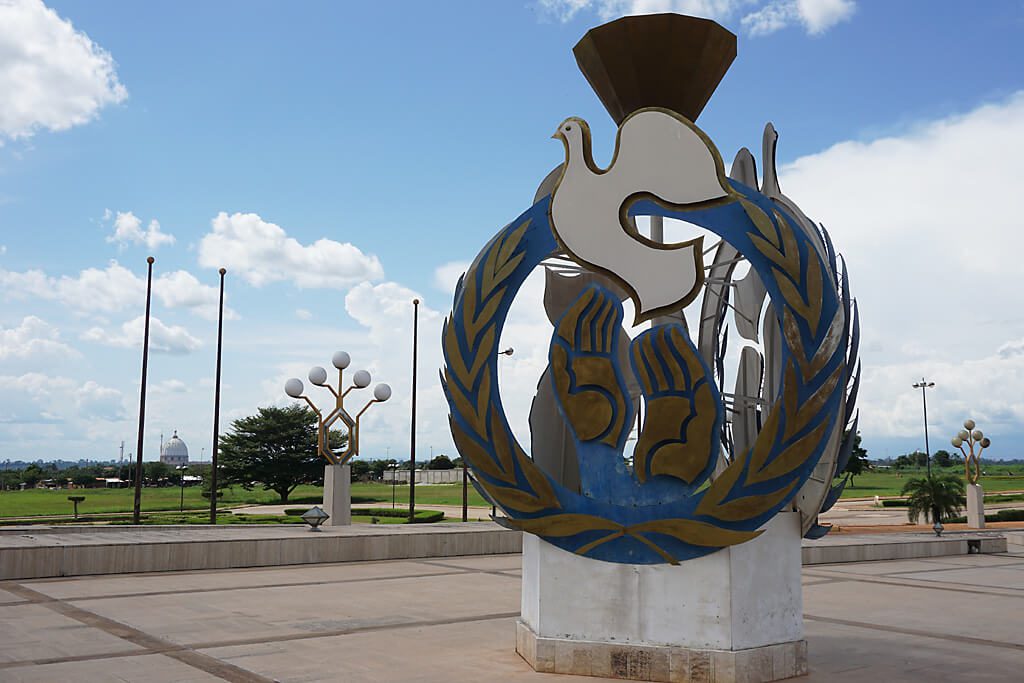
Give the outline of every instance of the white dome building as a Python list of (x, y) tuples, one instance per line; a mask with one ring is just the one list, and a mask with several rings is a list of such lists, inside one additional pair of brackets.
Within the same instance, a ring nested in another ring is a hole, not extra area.
[(175, 431), (172, 437), (163, 444), (160, 454), (160, 462), (175, 467), (189, 464), (188, 448), (185, 443), (180, 439)]

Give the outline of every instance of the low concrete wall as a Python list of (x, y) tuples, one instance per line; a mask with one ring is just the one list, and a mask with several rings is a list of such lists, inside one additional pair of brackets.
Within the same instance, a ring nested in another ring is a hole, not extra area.
[[(392, 532), (385, 527), (380, 533), (373, 533), (370, 527), (332, 527), (318, 533), (277, 529), (279, 537), (241, 533), (225, 527), (219, 538), (203, 538), (209, 534), (195, 533), (193, 539), (185, 535), (191, 530), (178, 528), (162, 531), (162, 538), (153, 533), (152, 527), (144, 531), (97, 532), (90, 536), (78, 533), (70, 536), (34, 532), (21, 537), (5, 535), (0, 546), (0, 579), (19, 579), (85, 575), (274, 566), (297, 564), (344, 562), (517, 553), (521, 551), (521, 532), (504, 529), (489, 522)], [(343, 530), (354, 528), (359, 532), (350, 535)]]
[[(354, 525), (346, 527), (329, 527), (317, 534), (296, 526), (259, 525), (151, 527), (8, 527), (0, 531), (0, 580), (84, 575), (270, 566), (300, 564), (518, 553), (523, 549), (521, 532), (504, 528), (489, 521), (454, 524), (421, 525)], [(1007, 552), (1007, 536), (1012, 534), (1016, 553), (1024, 550), (1024, 532), (951, 535), (939, 538), (916, 534), (880, 534), (828, 537), (818, 541), (802, 541), (802, 563), (806, 565), (963, 555), (973, 552), (990, 553)]]

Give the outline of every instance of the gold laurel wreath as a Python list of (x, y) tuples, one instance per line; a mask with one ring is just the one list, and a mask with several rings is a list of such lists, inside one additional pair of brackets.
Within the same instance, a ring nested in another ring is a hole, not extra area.
[[(476, 470), (486, 475), (476, 479), (492, 501), (510, 513), (509, 525), (540, 536), (568, 537), (589, 531), (610, 532), (574, 551), (582, 555), (605, 543), (627, 535), (636, 539), (674, 565), (679, 561), (644, 534), (666, 535), (699, 547), (727, 547), (758, 537), (764, 530), (740, 531), (693, 519), (665, 518), (627, 526), (600, 516), (578, 513), (558, 513), (561, 505), (546, 475), (526, 454), (506, 426), (494, 397), (490, 368), (498, 343), (496, 313), (506, 291), (505, 283), (525, 256), (518, 249), (530, 220), (499, 233), (463, 277), (461, 297), (454, 303), (461, 308), (465, 341), (461, 347), (451, 316), (445, 321), (443, 335), (445, 358), (444, 387), (467, 430), (451, 416), (450, 426), (458, 450)], [(821, 323), (823, 283), (822, 262), (813, 248), (807, 248), (806, 286), (800, 287), (804, 265), (792, 227), (776, 210), (774, 222), (759, 206), (735, 195), (758, 231), (747, 234), (756, 248), (773, 263), (773, 274), (786, 305), (783, 309), (783, 332), (792, 356), (785, 370), (783, 392), (746, 457), (736, 459), (709, 485), (695, 513), (730, 524), (759, 517), (786, 499), (800, 481), (796, 478), (785, 479), (774, 491), (743, 496), (744, 488), (789, 475), (802, 466), (828, 436), (829, 419), (809, 429), (839, 384), (845, 370), (842, 365), (822, 381), (823, 369), (838, 349), (842, 340), (843, 314), (839, 306), (821, 345), (811, 357), (806, 353), (800, 331), (801, 323), (815, 339)], [(801, 380), (807, 385), (822, 384), (809, 399), (798, 405), (797, 392)], [(740, 497), (725, 500), (741, 478)], [(516, 472), (522, 473), (531, 490), (521, 488)], [(480, 444), (493, 444), (496, 459)], [(544, 514), (528, 518), (515, 518), (514, 514)], [(463, 387), (477, 394), (475, 403)], [(767, 461), (780, 448), (777, 456)]]

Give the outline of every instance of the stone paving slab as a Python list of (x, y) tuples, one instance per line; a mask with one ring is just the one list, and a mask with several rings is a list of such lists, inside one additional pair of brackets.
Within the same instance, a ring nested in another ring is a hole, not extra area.
[[(305, 683), (335, 681), (362, 683), (596, 682), (604, 679), (537, 674), (513, 652), (519, 602), (518, 555), (500, 555), (304, 566), (276, 569), (244, 569), (0, 582), (0, 590), (25, 602), (0, 605), (0, 680), (54, 683), (210, 681)], [(1020, 616), (1024, 606), (1024, 553), (805, 567), (804, 609), (811, 673), (797, 681), (896, 683), (907, 681), (1019, 681), (1024, 667), (1024, 633)], [(947, 579), (950, 573), (970, 571), (970, 581), (987, 583), (983, 593)]]

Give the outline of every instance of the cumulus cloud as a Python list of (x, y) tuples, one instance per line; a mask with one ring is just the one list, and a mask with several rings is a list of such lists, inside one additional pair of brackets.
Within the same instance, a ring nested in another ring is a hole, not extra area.
[(0, 75), (0, 139), (28, 138), (41, 129), (59, 131), (91, 121), (103, 107), (121, 102), (127, 97), (127, 91), (118, 78), (114, 61), (109, 53), (39, 0), (3, 0), (0, 4)]
[(83, 382), (70, 378), (33, 372), (20, 375), (0, 376), (0, 384), (6, 389), (0, 396), (0, 424), (21, 424), (60, 423), (77, 424), (83, 421), (98, 420), (118, 421), (125, 418), (125, 408), (121, 392), (91, 380)]
[(757, 0), (539, 0), (539, 5), (545, 13), (566, 23), (582, 13), (594, 13), (604, 22), (624, 16), (672, 12), (728, 22), (740, 15), (740, 25), (751, 35), (765, 35), (790, 25), (799, 24), (811, 35), (818, 35), (852, 15), (855, 9), (855, 0), (775, 0), (762, 4)]
[[(50, 276), (40, 270), (17, 272), (0, 269), (0, 284), (6, 298), (24, 298), (29, 297), (59, 302), (78, 313), (113, 313), (136, 308), (140, 310), (145, 306), (146, 279), (112, 260), (105, 269), (89, 268), (74, 276)], [(185, 308), (207, 319), (216, 320), (219, 301), (219, 288), (202, 284), (192, 275), (186, 271), (179, 270), (156, 276), (153, 286), (153, 297), (163, 305), (172, 308)], [(225, 306), (225, 318), (232, 319), (239, 317), (236, 312)]]
[[(1024, 94), (1020, 92), (1003, 101), (982, 106), (965, 114), (920, 124), (899, 135), (867, 141), (845, 141), (817, 154), (803, 157), (780, 169), (783, 191), (796, 200), (808, 215), (822, 221), (849, 262), (853, 288), (861, 306), (865, 373), (861, 393), (864, 435), (912, 436), (921, 432), (920, 397), (909, 386), (924, 376), (938, 385), (929, 396), (929, 420), (959, 422), (956, 412), (974, 412), (1005, 421), (1002, 428), (1020, 432), (1020, 416), (1024, 414), (1024, 379), (1018, 367), (1024, 327), (1016, 284), (1021, 272), (1019, 257), (1024, 241), (1011, 201), (1017, 194), (1018, 160), (1024, 153)], [(784, 155), (786, 131), (780, 126), (780, 153)]]
[(436, 268), (434, 272), (434, 285), (438, 290), (452, 295), (459, 279), (471, 265), (469, 261), (452, 261), (444, 264)]
[(741, 21), (742, 28), (753, 36), (766, 35), (795, 24), (802, 25), (809, 35), (820, 35), (835, 25), (852, 17), (856, 7), (854, 0), (776, 0), (751, 13), (744, 16)]
[(36, 316), (26, 316), (18, 326), (7, 328), (0, 326), (0, 361), (19, 360), (38, 360), (59, 358), (76, 357), (81, 355), (71, 347), (59, 340), (60, 335), (58, 329)]
[(354, 245), (323, 238), (304, 246), (278, 225), (266, 221), (256, 214), (228, 213), (221, 212), (211, 222), (212, 231), (203, 237), (199, 245), (199, 261), (202, 266), (215, 268), (225, 267), (251, 284), (258, 287), (272, 282), (288, 281), (301, 288), (345, 289), (353, 284), (383, 278), (383, 269), (377, 257), (365, 254)]
[[(114, 232), (106, 238), (107, 242), (116, 243), (123, 247), (128, 244), (143, 245), (154, 251), (164, 244), (171, 245), (175, 243), (175, 236), (162, 232), (159, 222), (153, 218), (144, 231), (141, 226), (143, 222), (130, 211), (128, 212), (117, 212), (113, 219)], [(110, 218), (112, 214), (108, 211), (105, 217)]]
[[(176, 325), (166, 325), (157, 318), (151, 316), (149, 347), (151, 351), (173, 354), (185, 354), (196, 350), (202, 346), (202, 342), (190, 334), (186, 328)], [(82, 334), (82, 339), (114, 347), (129, 348), (141, 348), (143, 343), (145, 320), (144, 316), (140, 316), (124, 323), (117, 330), (110, 330), (99, 327), (91, 327)]]
[(300, 308), (295, 310), (295, 317), (300, 320), (310, 320), (313, 316), (312, 312), (306, 309)]

